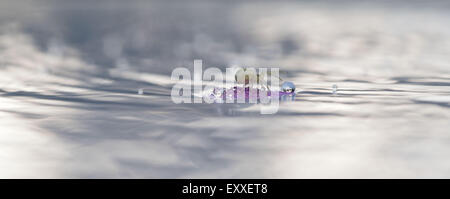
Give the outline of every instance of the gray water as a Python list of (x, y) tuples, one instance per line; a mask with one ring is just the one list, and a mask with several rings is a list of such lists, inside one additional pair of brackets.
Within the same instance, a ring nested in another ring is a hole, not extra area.
[[(265, 1), (248, 3), (165, 2), (132, 1), (124, 4), (119, 1), (79, 2), (67, 1), (0, 1), (0, 178), (446, 178), (450, 177), (450, 36), (450, 5), (444, 1), (386, 1), (370, 2), (336, 1), (270, 3)], [(294, 100), (281, 103), (279, 111), (273, 115), (260, 115), (260, 105), (198, 104), (174, 104), (169, 95), (173, 84), (169, 77), (175, 67), (193, 68), (193, 59), (203, 59), (204, 67), (228, 67), (234, 65), (257, 67), (280, 67), (283, 79), (295, 83), (298, 92)], [(333, 84), (338, 86), (337, 92), (333, 95)], [(143, 95), (137, 94), (143, 88)]]

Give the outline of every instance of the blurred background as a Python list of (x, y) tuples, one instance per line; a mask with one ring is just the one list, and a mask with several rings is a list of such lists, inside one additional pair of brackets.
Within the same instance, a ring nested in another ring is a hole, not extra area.
[[(373, 1), (246, 1), (118, 1), (26, 0), (22, 1), (0, 0), (0, 177), (89, 178), (317, 178), (438, 178), (450, 176), (450, 162), (446, 159), (450, 154), (450, 111), (450, 2), (442, 0), (423, 1), (389, 0)], [(224, 69), (231, 66), (280, 67), (284, 79), (295, 83), (299, 92), (293, 101), (282, 103), (278, 113), (270, 116), (260, 115), (258, 105), (192, 104), (175, 105), (170, 98), (170, 73), (177, 67), (193, 68), (193, 59), (202, 59), (204, 68), (217, 67)], [(332, 85), (338, 85), (338, 94), (332, 94)], [(143, 89), (143, 95), (138, 95), (138, 89)]]

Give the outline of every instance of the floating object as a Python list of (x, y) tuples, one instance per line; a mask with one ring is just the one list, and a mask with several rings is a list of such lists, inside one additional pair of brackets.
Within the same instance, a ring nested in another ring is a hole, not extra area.
[(235, 81), (240, 84), (245, 84), (245, 85), (249, 84), (253, 84), (257, 83), (258, 79), (258, 75), (254, 69), (253, 70), (245, 68), (240, 68), (235, 74)]
[(336, 95), (338, 90), (338, 86), (335, 84), (333, 84), (332, 89), (332, 94), (335, 95)]
[(246, 85), (259, 84), (263, 82), (267, 82), (268, 78), (270, 77), (277, 78), (282, 81), (282, 79), (278, 76), (272, 75), (271, 71), (267, 71), (258, 73), (254, 68), (241, 68), (236, 71), (234, 76), (235, 80), (237, 83)]
[(138, 89), (138, 95), (143, 95), (144, 92), (143, 89)]
[(293, 85), (291, 85), (283, 91), (273, 91), (262, 89), (246, 87), (238, 87), (236, 86), (229, 89), (215, 89), (210, 92), (210, 97), (212, 98), (225, 100), (226, 99), (241, 99), (238, 97), (242, 97), (246, 100), (254, 99), (255, 100), (260, 100), (263, 94), (261, 93), (264, 92), (264, 96), (271, 97), (273, 92), (278, 92), (278, 96), (281, 98), (284, 96), (295, 96), (294, 89), (295, 91), (295, 86), (291, 83)]
[(286, 82), (283, 83), (281, 87), (281, 91), (285, 93), (293, 93), (295, 90), (295, 85), (291, 82), (286, 81)]

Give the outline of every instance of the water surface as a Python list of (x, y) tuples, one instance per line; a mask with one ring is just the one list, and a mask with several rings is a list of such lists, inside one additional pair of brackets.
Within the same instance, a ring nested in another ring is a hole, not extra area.
[[(267, 2), (229, 4), (225, 3), (173, 3), (133, 1), (129, 3), (109, 2), (33, 1), (28, 4), (2, 0), (0, 23), (0, 177), (77, 178), (435, 178), (450, 177), (450, 103), (450, 26), (449, 5), (443, 1), (419, 2), (383, 1), (376, 3), (334, 2), (322, 1), (318, 3), (290, 2), (275, 4)], [(174, 104), (170, 97), (170, 73), (176, 67), (192, 67), (193, 59), (203, 59), (205, 67), (228, 67), (232, 65), (260, 67), (281, 67), (283, 79), (296, 83), (298, 93), (294, 100), (281, 103), (277, 115), (260, 115), (259, 105), (199, 104)], [(338, 86), (337, 94), (331, 94), (334, 83)], [(145, 88), (143, 95), (138, 95), (139, 88)]]

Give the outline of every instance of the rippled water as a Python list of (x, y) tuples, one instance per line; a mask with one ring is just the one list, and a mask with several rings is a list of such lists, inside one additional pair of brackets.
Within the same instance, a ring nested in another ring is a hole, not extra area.
[[(11, 3), (11, 11), (3, 15), (0, 39), (0, 177), (137, 178), (431, 178), (450, 177), (450, 108), (450, 39), (448, 6), (437, 0), (435, 4), (395, 4), (385, 3), (354, 6), (351, 2), (343, 5), (294, 3), (275, 4), (263, 3), (229, 5), (215, 4), (149, 4), (147, 12), (140, 11), (141, 3), (132, 3), (119, 9), (115, 4), (58, 4), (31, 8)], [(215, 104), (174, 104), (170, 98), (170, 71), (176, 67), (192, 67), (192, 60), (201, 57), (207, 66), (227, 67), (233, 64), (252, 66), (276, 66), (281, 68), (284, 79), (295, 83), (298, 93), (293, 101), (282, 102), (276, 115), (261, 115), (259, 105)], [(28, 15), (16, 16), (12, 10), (31, 10)], [(210, 11), (219, 7), (234, 14)], [(192, 22), (198, 29), (179, 25)], [(215, 13), (222, 18), (207, 19)], [(164, 16), (164, 19), (154, 19), (147, 16)], [(198, 12), (196, 5), (207, 6)], [(337, 85), (337, 92), (333, 95), (333, 85)], [(119, 21), (110, 16), (123, 16)], [(176, 22), (186, 16), (186, 21)]]

